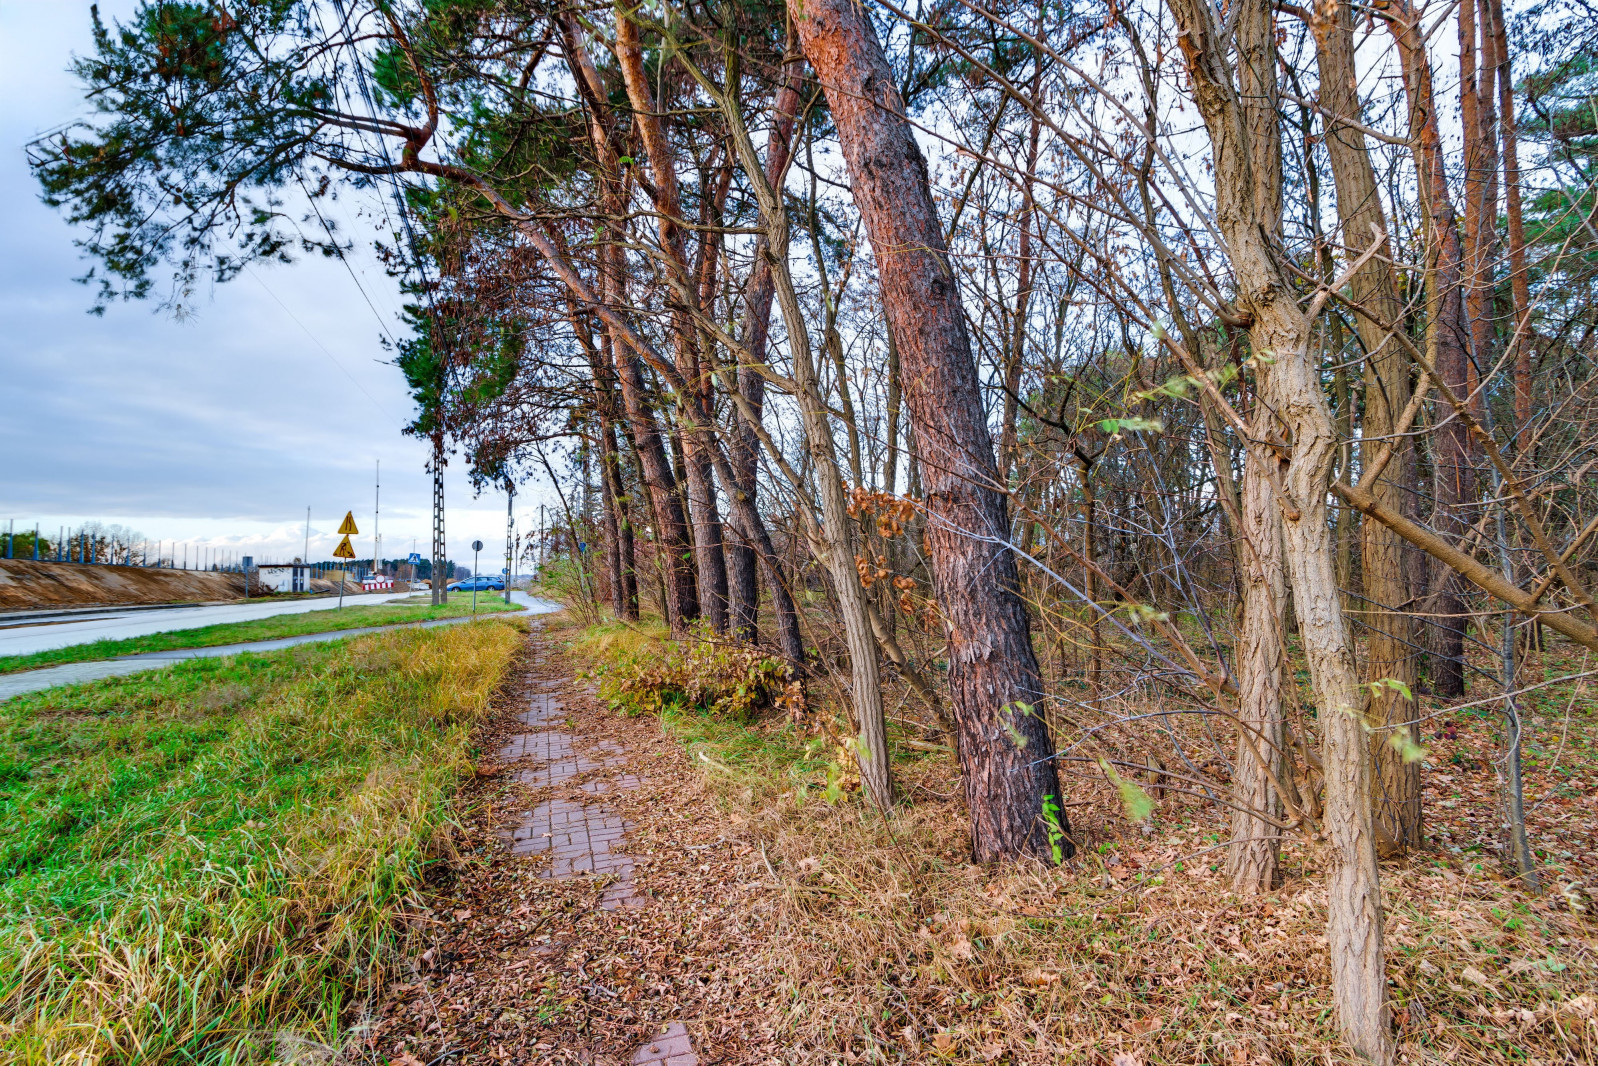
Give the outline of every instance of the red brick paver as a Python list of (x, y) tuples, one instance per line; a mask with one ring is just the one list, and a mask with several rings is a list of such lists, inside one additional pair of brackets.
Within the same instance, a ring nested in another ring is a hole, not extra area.
[[(635, 890), (636, 861), (623, 851), (628, 823), (604, 804), (554, 796), (523, 812), (516, 827), (499, 832), (513, 856), (550, 855), (549, 866), (539, 876), (556, 879), (611, 877), (600, 898), (604, 910), (643, 906), (648, 898)], [(598, 796), (613, 788), (628, 789), (641, 786), (640, 778), (614, 769), (626, 761), (626, 746), (615, 740), (602, 740), (579, 753), (578, 737), (559, 728), (567, 719), (557, 692), (566, 688), (562, 681), (538, 682), (520, 719), (530, 730), (511, 737), (498, 754), (510, 767), (513, 779), (536, 790), (574, 784), (583, 793)], [(637, 1066), (699, 1066), (684, 1025), (673, 1022), (656, 1038), (636, 1050), (631, 1062)]]
[(682, 1023), (671, 1023), (659, 1037), (642, 1046), (635, 1052), (631, 1061), (634, 1066), (698, 1066), (698, 1059), (693, 1050), (687, 1033)]

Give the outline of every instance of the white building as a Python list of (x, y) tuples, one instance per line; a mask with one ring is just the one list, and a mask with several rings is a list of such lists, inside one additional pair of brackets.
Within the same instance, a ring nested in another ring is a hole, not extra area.
[(286, 564), (260, 565), (256, 571), (258, 584), (274, 592), (285, 593), (297, 593), (310, 591), (312, 568), (311, 564), (297, 563)]

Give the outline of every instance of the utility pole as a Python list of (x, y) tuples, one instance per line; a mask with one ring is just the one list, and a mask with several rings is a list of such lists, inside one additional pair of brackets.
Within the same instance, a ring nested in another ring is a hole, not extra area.
[(303, 553), (301, 559), (302, 563), (310, 563), (308, 549), (309, 529), (311, 510), (310, 504), (308, 506), (305, 527), (305, 537)]
[(506, 548), (505, 585), (504, 591), (506, 604), (511, 605), (511, 583), (514, 555), (514, 518), (513, 514), (514, 492), (514, 484), (507, 479), (507, 525)]
[(373, 576), (378, 578), (380, 569), (380, 536), (378, 529), (380, 506), (380, 458), (376, 463), (374, 478), (374, 520), (373, 524), (374, 538)]
[(431, 464), (433, 479), (433, 530), (431, 600), (434, 606), (447, 603), (446, 579), (444, 574), (445, 560), (444, 491), (443, 471), (444, 465), (443, 433), (441, 426), (433, 432), (433, 454)]

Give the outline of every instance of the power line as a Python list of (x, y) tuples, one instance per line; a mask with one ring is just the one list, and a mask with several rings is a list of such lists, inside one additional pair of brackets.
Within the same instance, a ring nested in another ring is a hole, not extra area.
[(275, 293), (252, 267), (246, 265), (245, 269), (324, 354), (328, 357), (363, 395), (374, 405), (386, 419), (397, 422), (399, 421), (378, 402), (336, 357)]

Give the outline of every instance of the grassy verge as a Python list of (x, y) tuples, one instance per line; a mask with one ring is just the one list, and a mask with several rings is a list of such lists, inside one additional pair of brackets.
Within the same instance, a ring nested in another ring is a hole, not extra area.
[(522, 626), (500, 619), (458, 626), (405, 630), (269, 654), (187, 662), (163, 671), (51, 691), (0, 703), (0, 1059), (12, 1062), (246, 1063), (272, 1061), (338, 1042), (340, 1021), (397, 956), (394, 916), (415, 894), (426, 864), (443, 848), (451, 796), (470, 764), (469, 735), (518, 648)]
[[(154, 634), (118, 640), (104, 640), (18, 656), (0, 656), (0, 674), (80, 662), (97, 661), (122, 656), (189, 648), (208, 647), (364, 627), (409, 623), (474, 613), (468, 596), (464, 602), (458, 599), (442, 606), (400, 603), (321, 610)], [(521, 610), (500, 600), (481, 598), (477, 606), (478, 615)]]

